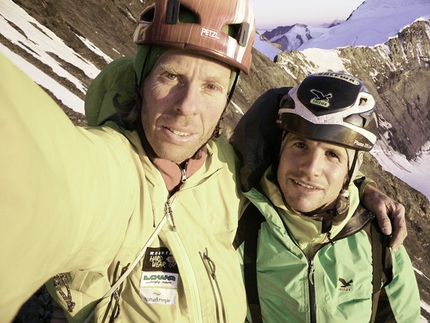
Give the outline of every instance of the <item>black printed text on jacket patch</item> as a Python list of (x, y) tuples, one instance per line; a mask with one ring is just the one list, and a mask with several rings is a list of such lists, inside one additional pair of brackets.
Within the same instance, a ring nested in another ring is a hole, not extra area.
[(151, 304), (176, 305), (176, 299), (179, 275), (178, 268), (175, 260), (168, 248), (164, 247), (158, 248), (148, 248), (145, 254), (142, 270), (142, 274), (140, 282), (140, 295), (143, 302)]

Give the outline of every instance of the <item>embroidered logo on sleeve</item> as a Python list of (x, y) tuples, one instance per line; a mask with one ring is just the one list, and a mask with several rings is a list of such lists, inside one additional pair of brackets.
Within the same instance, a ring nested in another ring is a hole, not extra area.
[(338, 278), (339, 282), (341, 282), (341, 286), (339, 287), (339, 291), (349, 292), (352, 291), (352, 286), (353, 280), (351, 279), (348, 281), (342, 278)]
[(170, 251), (165, 247), (158, 248), (148, 248), (145, 255), (143, 264), (141, 280), (140, 281), (140, 295), (143, 302), (150, 304), (175, 305), (176, 301), (177, 290), (179, 275), (176, 262)]

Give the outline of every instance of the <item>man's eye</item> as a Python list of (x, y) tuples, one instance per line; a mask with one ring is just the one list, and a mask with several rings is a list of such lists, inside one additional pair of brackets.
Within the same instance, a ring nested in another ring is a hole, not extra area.
[(176, 80), (178, 78), (176, 74), (167, 74), (167, 76), (166, 77), (170, 80)]
[(227, 90), (220, 85), (216, 83), (206, 83), (205, 85), (205, 89), (209, 91), (215, 92), (223, 92)]
[(334, 158), (338, 158), (338, 155), (335, 153), (330, 151), (326, 153), (329, 155), (327, 156)]
[(298, 142), (294, 144), (299, 148), (303, 149), (306, 148), (306, 144), (302, 142)]

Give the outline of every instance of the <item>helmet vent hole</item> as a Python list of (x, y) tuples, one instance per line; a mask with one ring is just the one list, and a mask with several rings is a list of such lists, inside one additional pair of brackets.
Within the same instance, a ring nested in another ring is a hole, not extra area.
[(175, 24), (177, 23), (179, 18), (179, 14), (180, 4), (178, 0), (169, 0), (168, 2), (166, 16), (166, 24)]
[(198, 15), (193, 11), (189, 9), (183, 5), (180, 5), (179, 15), (178, 20), (182, 23), (193, 23), (195, 24), (200, 23), (200, 20)]
[(351, 115), (345, 118), (344, 121), (356, 126), (362, 127), (364, 124), (364, 120), (360, 115), (354, 114), (355, 115)]
[(232, 24), (224, 26), (223, 31), (226, 34), (237, 40), (238, 44), (241, 46), (246, 46), (250, 27), (248, 23), (243, 23), (241, 24)]
[(154, 7), (153, 9), (152, 7), (151, 9), (143, 13), (140, 18), (140, 21), (146, 23), (150, 23), (154, 21), (155, 11)]
[(361, 106), (365, 106), (367, 103), (367, 98), (360, 98), (359, 106), (360, 105)]

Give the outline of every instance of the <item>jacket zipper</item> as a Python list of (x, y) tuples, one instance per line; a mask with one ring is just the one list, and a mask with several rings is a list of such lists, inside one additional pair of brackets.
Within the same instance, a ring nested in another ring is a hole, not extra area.
[(188, 285), (191, 291), (191, 294), (187, 302), (190, 305), (191, 311), (190, 315), (196, 323), (201, 322), (203, 317), (202, 312), (198, 286), (193, 268), (184, 246), (182, 241), (178, 235), (176, 231), (176, 227), (174, 223), (173, 214), (173, 209), (177, 201), (177, 195), (175, 195), (167, 201), (165, 206), (166, 210), (169, 214), (169, 218), (171, 222), (171, 227), (172, 229), (169, 234), (173, 245), (175, 246), (178, 254), (178, 259), (180, 259), (187, 277), (188, 279)]
[(313, 261), (312, 259), (308, 259), (308, 277), (309, 285), (308, 283), (309, 288), (309, 292), (310, 310), (310, 322), (312, 323), (316, 323), (316, 306), (315, 293), (314, 274), (315, 270)]
[(308, 283), (309, 301), (310, 319), (310, 323), (315, 323), (317, 322), (316, 317), (316, 296), (314, 280), (314, 276), (315, 270), (314, 263), (313, 259), (309, 259), (301, 248), (295, 239), (291, 234), (289, 231), (287, 231), (291, 239), (301, 252), (307, 258), (308, 266)]
[(200, 255), (207, 271), (211, 284), (212, 289), (214, 294), (215, 305), (216, 317), (216, 322), (220, 323), (223, 322), (227, 322), (225, 308), (222, 298), (222, 296), (217, 279), (216, 274), (216, 266), (208, 254), (207, 248), (204, 253), (200, 253)]
[[(310, 323), (315, 323), (317, 322), (316, 315), (316, 294), (314, 281), (315, 271), (314, 263), (313, 259), (308, 259), (308, 283), (309, 297), (310, 319)], [(302, 253), (305, 255), (305, 254), (296, 241), (288, 231), (289, 236)], [(330, 234), (327, 235), (328, 239), (332, 246), (333, 244), (334, 246), (334, 242), (335, 241), (331, 240)], [(320, 246), (320, 248), (314, 253), (316, 254), (322, 247), (326, 245), (327, 244), (324, 244)]]

